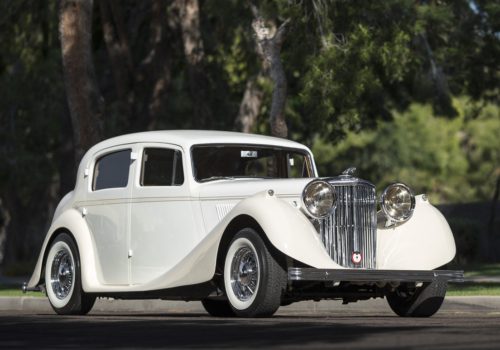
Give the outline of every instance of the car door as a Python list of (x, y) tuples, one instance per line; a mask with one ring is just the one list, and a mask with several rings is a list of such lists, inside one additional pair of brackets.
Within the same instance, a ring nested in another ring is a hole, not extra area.
[(130, 285), (129, 266), (129, 246), (131, 185), (134, 172), (135, 145), (124, 145), (124, 146), (109, 148), (98, 153), (92, 158), (90, 166), (85, 203), (85, 218), (91, 233), (95, 246), (97, 275), (100, 283), (110, 285)]
[(138, 165), (132, 187), (131, 222), (131, 247), (133, 254), (131, 261), (131, 275), (133, 284), (140, 284), (151, 280), (168, 271), (183, 259), (199, 243), (194, 221), (188, 182), (185, 177), (187, 173), (184, 154), (182, 148), (167, 144), (152, 144), (139, 144), (137, 149), (138, 157)]

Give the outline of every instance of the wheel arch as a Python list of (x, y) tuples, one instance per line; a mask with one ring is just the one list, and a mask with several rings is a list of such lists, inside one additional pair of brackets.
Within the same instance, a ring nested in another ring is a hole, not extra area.
[(65, 227), (60, 227), (53, 231), (48, 240), (43, 253), (42, 261), (42, 265), (39, 278), (39, 284), (45, 282), (45, 275), (44, 273), (48, 254), (53, 243), (60, 234), (64, 233), (68, 235), (72, 240), (76, 247), (78, 256), (78, 260), (77, 260), (80, 264), (79, 259), (80, 253), (78, 243), (71, 231)]
[(38, 286), (44, 279), (43, 272), (50, 247), (58, 235), (62, 233), (68, 234), (75, 244), (79, 259), (83, 291), (92, 290), (93, 286), (99, 285), (97, 274), (99, 266), (97, 266), (94, 256), (95, 256), (94, 247), (89, 229), (85, 220), (81, 213), (75, 209), (68, 209), (57, 218), (49, 229), (41, 249), (38, 260), (31, 278), (28, 284), (28, 288), (32, 288)]
[(240, 214), (232, 219), (230, 223), (226, 227), (222, 235), (218, 248), (216, 263), (216, 270), (222, 271), (223, 269), (225, 257), (232, 240), (242, 229), (249, 228), (253, 229), (261, 238), (270, 252), (276, 260), (280, 262), (280, 264), (286, 264), (286, 254), (283, 253), (276, 249), (267, 236), (265, 232), (257, 220), (253, 217), (247, 214)]
[(315, 228), (298, 207), (293, 206), (274, 195), (270, 195), (268, 191), (262, 191), (238, 203), (234, 208), (209, 234), (221, 234), (216, 259), (217, 265), (215, 269), (219, 270), (222, 258), (224, 257), (231, 239), (243, 228), (247, 227), (252, 228), (258, 233), (274, 256), (281, 254), (300, 263), (319, 268), (342, 268), (333, 262), (327, 253)]

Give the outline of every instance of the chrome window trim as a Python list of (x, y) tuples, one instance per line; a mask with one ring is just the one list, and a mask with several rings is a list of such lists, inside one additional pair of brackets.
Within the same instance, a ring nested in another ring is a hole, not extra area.
[[(309, 160), (311, 167), (311, 171), (312, 175), (311, 179), (317, 177), (314, 166), (313, 159), (309, 151), (299, 148), (284, 147), (273, 145), (262, 144), (230, 143), (207, 143), (205, 144), (195, 144), (190, 147), (191, 168), (191, 173), (193, 178), (196, 182), (201, 184), (209, 182), (215, 180), (202, 181), (198, 180), (195, 175), (194, 159), (193, 154), (193, 149), (197, 147), (222, 146), (222, 147), (231, 146), (256, 147), (264, 147), (282, 150), (282, 149), (302, 152), (306, 154)], [(275, 178), (279, 180), (283, 178)]]

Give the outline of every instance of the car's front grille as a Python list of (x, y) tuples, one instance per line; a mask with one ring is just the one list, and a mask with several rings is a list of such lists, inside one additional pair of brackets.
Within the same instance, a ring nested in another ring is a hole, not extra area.
[[(368, 183), (364, 182), (346, 186), (344, 185), (332, 184), (336, 191), (337, 199), (337, 206), (332, 215), (320, 221), (320, 229), (324, 246), (331, 257), (335, 262), (342, 266), (350, 268), (365, 268), (376, 269), (376, 234), (377, 230), (376, 209), (376, 187)], [(357, 252), (361, 253), (361, 262), (356, 264), (353, 260), (353, 254)]]

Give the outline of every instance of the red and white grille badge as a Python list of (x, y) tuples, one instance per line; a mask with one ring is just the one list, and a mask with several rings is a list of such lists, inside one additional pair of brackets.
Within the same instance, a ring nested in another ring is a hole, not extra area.
[(362, 260), (362, 254), (357, 251), (352, 254), (352, 260), (355, 264), (359, 264)]

